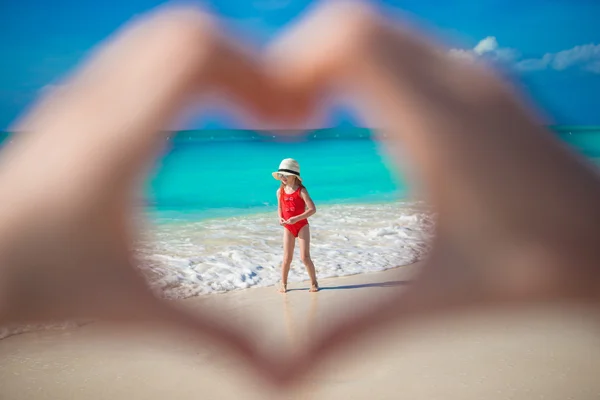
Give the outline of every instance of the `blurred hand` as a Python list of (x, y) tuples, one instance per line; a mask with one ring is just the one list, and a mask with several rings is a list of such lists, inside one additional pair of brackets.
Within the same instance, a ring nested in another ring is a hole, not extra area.
[(219, 33), (212, 19), (195, 9), (162, 9), (135, 21), (109, 40), (71, 77), (32, 108), (13, 130), (18, 132), (0, 157), (0, 189), (3, 205), (0, 210), (0, 322), (50, 321), (59, 319), (94, 318), (127, 325), (151, 322), (159, 322), (178, 328), (209, 335), (230, 346), (271, 378), (278, 373), (269, 360), (258, 353), (250, 339), (208, 311), (192, 315), (156, 297), (136, 269), (132, 252), (137, 233), (134, 221), (134, 207), (149, 169), (161, 149), (164, 137), (162, 133), (182, 109), (209, 91), (224, 93), (260, 118), (274, 118), (282, 114), (281, 108), (290, 106), (263, 73), (255, 57), (240, 50)]
[(565, 147), (542, 126), (512, 89), (482, 65), (452, 58), (445, 49), (405, 26), (392, 25), (372, 9), (360, 3), (334, 1), (318, 7), (285, 34), (269, 51), (270, 65), (285, 85), (316, 99), (327, 90), (348, 96), (368, 126), (380, 127), (379, 137), (398, 162), (410, 167), (408, 173), (413, 185), (433, 208), (437, 217), (434, 246), (419, 275), (408, 289), (401, 289), (392, 300), (361, 314), (354, 309), (353, 316), (327, 334), (304, 354), (304, 362), (296, 361), (296, 373), (313, 368), (315, 360), (381, 324), (401, 321), (406, 324), (452, 311), (463, 312), (476, 308), (518, 305), (523, 303), (580, 300), (597, 302), (600, 279), (600, 182), (597, 171)]

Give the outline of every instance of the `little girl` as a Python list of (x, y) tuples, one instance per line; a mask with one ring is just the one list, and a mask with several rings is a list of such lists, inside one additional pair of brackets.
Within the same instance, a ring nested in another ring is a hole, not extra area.
[(280, 164), (278, 171), (272, 173), (274, 178), (281, 181), (280, 187), (277, 191), (279, 223), (284, 227), (283, 244), (284, 251), (282, 267), (282, 282), (279, 290), (282, 294), (287, 292), (287, 279), (293, 256), (296, 238), (298, 238), (300, 249), (300, 257), (306, 268), (311, 281), (310, 292), (317, 292), (319, 288), (316, 277), (315, 268), (310, 256), (310, 235), (308, 218), (316, 213), (316, 208), (306, 189), (303, 185), (298, 162), (292, 159), (284, 159)]

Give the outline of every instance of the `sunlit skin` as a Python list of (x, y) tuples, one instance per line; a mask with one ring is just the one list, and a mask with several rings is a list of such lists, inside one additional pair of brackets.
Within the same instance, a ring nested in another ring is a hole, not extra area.
[[(310, 228), (308, 224), (302, 228), (298, 235), (298, 240), (300, 248), (300, 257), (307, 270), (311, 282), (311, 286), (308, 292), (317, 292), (319, 289), (317, 280), (315, 267), (310, 254)], [(288, 276), (291, 265), (296, 239), (287, 229), (283, 229), (283, 246), (284, 250), (282, 266), (282, 279), (281, 284), (278, 290), (281, 293), (287, 293), (287, 288)], [(316, 213), (316, 206), (306, 190), (304, 188), (300, 194), (306, 205), (306, 209), (304, 213), (286, 220), (281, 216), (281, 206), (278, 207), (279, 219), (279, 225), (294, 224), (303, 219), (308, 218)], [(283, 185), (282, 187), (288, 195), (294, 192), (300, 187), (296, 177), (279, 174), (278, 176)], [(279, 202), (281, 187), (276, 194)]]

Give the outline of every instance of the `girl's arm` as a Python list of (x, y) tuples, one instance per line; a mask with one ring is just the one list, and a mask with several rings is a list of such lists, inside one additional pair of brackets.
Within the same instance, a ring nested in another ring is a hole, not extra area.
[(292, 224), (302, 220), (308, 218), (316, 213), (316, 207), (314, 203), (308, 193), (305, 187), (301, 191), (300, 195), (306, 204), (306, 211), (298, 216), (290, 218), (288, 222)]
[(283, 225), (284, 217), (283, 219), (282, 213), (280, 197), (280, 192), (281, 188), (279, 189), (278, 189), (276, 193), (278, 206), (278, 216), (280, 225)]

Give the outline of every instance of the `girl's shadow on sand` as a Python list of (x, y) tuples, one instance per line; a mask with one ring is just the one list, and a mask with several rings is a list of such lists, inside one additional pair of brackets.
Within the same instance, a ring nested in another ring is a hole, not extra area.
[[(383, 287), (381, 288), (390, 287), (401, 286), (410, 284), (411, 281), (405, 280), (407, 281), (391, 281), (375, 283), (359, 284), (353, 285), (331, 286), (321, 287), (319, 291), (331, 290), (352, 289), (370, 288), (377, 287)], [(295, 291), (308, 291), (310, 288), (296, 288), (292, 289), (288, 289), (288, 292)]]

